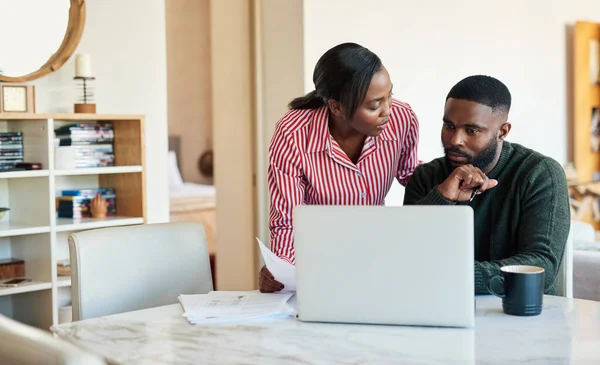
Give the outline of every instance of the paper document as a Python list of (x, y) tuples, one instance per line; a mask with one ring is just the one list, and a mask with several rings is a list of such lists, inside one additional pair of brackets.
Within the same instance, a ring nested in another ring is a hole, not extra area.
[(282, 292), (296, 292), (296, 285), (295, 266), (283, 260), (276, 255), (260, 241), (260, 239), (256, 238), (264, 261), (267, 268), (271, 273), (275, 279), (284, 285)]
[(214, 291), (207, 294), (197, 295), (180, 295), (179, 300), (184, 310), (183, 316), (187, 318), (190, 323), (195, 324), (223, 323), (228, 322), (274, 318), (283, 318), (293, 316), (294, 312), (294, 308), (287, 304), (288, 300), (292, 297), (293, 293), (277, 293), (269, 294), (257, 292), (244, 292)]

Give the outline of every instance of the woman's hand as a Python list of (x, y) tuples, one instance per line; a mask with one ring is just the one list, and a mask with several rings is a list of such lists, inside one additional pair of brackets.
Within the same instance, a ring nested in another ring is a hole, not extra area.
[(267, 266), (263, 266), (260, 271), (259, 278), (259, 288), (260, 292), (265, 293), (271, 293), (283, 290), (284, 286), (283, 284), (274, 279), (274, 277), (266, 267)]

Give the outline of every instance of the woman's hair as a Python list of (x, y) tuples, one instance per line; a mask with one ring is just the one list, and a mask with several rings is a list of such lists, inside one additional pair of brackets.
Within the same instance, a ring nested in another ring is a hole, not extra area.
[(339, 102), (344, 108), (347, 118), (351, 119), (363, 101), (369, 88), (372, 78), (383, 66), (378, 56), (366, 48), (354, 43), (343, 43), (330, 49), (320, 58), (315, 67), (313, 75), (313, 82), (315, 86), (315, 90), (301, 97), (296, 98), (290, 102), (289, 109), (314, 109), (325, 105), (330, 98)]

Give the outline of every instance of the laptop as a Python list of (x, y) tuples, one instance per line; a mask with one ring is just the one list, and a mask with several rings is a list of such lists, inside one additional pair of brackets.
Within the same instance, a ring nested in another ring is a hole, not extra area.
[(375, 206), (334, 206), (300, 205), (293, 210), (297, 289), (296, 294), (298, 318), (302, 321), (321, 322), (452, 327), (473, 327), (475, 306), (474, 293), (474, 228), (473, 209), (468, 206), (407, 206), (397, 207)]

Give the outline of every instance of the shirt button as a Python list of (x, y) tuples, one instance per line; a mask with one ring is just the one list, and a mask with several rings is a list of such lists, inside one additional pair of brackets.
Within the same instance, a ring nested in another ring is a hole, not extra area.
[(361, 192), (360, 196), (363, 198), (366, 197), (366, 193), (365, 192)]
[(356, 174), (358, 177), (362, 176), (361, 172), (356, 172)]

